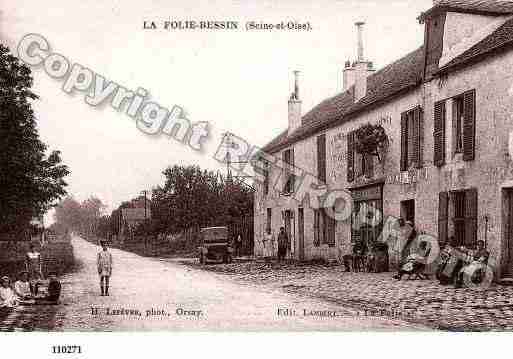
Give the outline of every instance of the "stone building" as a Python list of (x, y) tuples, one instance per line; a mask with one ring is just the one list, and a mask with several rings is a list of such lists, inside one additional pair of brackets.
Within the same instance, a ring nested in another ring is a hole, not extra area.
[[(363, 24), (357, 23), (359, 38), (357, 61), (346, 63), (343, 72), (343, 91), (303, 114), (297, 73), (295, 88), (289, 100), (289, 127), (263, 148), (266, 155), (266, 180), (258, 184), (255, 196), (255, 253), (261, 253), (261, 239), (267, 227), (275, 233), (284, 225), (291, 237), (292, 256), (297, 259), (336, 258), (351, 252), (354, 242), (363, 236), (377, 236), (387, 216), (400, 217), (413, 221), (419, 231), (437, 237), (439, 241), (473, 247), (479, 239), (485, 240), (498, 276), (513, 274), (513, 171), (511, 133), (513, 129), (513, 1), (442, 0), (434, 2), (433, 7), (420, 15), (418, 20), (425, 29), (424, 42), (418, 49), (377, 71), (365, 56), (362, 38)], [(350, 193), (352, 216), (347, 220), (334, 221), (326, 213), (328, 209), (314, 208), (304, 201), (290, 200), (301, 184), (301, 177), (289, 176), (292, 166), (315, 175), (320, 187), (343, 189)], [(355, 151), (355, 131), (368, 123), (382, 126), (388, 138), (388, 147), (378, 156), (362, 155)], [(384, 215), (368, 227), (354, 225), (362, 208), (374, 208)], [(390, 252), (392, 263), (397, 259)]]

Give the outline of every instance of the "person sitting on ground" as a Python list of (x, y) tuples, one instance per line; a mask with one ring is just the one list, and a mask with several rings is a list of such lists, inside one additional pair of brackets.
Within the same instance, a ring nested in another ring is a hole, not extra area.
[(400, 268), (396, 279), (401, 280), (402, 276), (406, 274), (409, 275), (416, 274), (422, 280), (422, 273), (426, 266), (427, 260), (430, 253), (430, 249), (428, 246), (426, 240), (419, 243), (417, 251), (409, 256), (407, 262)]
[(11, 287), (10, 284), (11, 284), (10, 279), (7, 275), (1, 278), (0, 293), (0, 307), (9, 308), (16, 307), (19, 303), (19, 298)]
[(455, 282), (455, 287), (458, 288), (462, 286), (464, 282), (464, 278), (466, 277), (476, 283), (480, 282), (487, 265), (490, 253), (486, 250), (484, 241), (480, 240), (477, 243), (477, 248), (475, 252), (472, 257), (472, 261), (468, 264), (464, 266), (458, 273), (457, 279)]
[(50, 273), (49, 275), (48, 294), (44, 297), (40, 298), (36, 298), (36, 304), (43, 305), (53, 305), (58, 304), (61, 292), (61, 284), (57, 278), (56, 273)]
[(417, 233), (415, 228), (413, 222), (409, 221), (404, 222), (404, 221), (401, 217), (400, 222), (400, 237), (398, 240), (398, 246), (395, 248), (400, 252), (399, 267), (398, 273), (393, 277), (396, 279), (400, 279), (402, 268), (404, 267), (408, 268), (412, 265), (407, 263), (411, 262), (409, 261), (412, 250), (412, 246), (416, 237), (417, 237)]
[(28, 272), (26, 271), (22, 271), (19, 276), (19, 279), (15, 282), (14, 286), (14, 290), (17, 296), (22, 300), (30, 300), (34, 298), (33, 292), (31, 286), (29, 282)]

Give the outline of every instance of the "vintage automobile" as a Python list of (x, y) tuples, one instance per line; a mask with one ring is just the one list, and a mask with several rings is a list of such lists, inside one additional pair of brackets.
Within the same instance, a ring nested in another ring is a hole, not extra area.
[(233, 250), (229, 242), (227, 227), (209, 227), (201, 229), (200, 234), (199, 258), (200, 264), (205, 264), (208, 260), (215, 261), (220, 261), (224, 263), (230, 263), (232, 260), (232, 256)]

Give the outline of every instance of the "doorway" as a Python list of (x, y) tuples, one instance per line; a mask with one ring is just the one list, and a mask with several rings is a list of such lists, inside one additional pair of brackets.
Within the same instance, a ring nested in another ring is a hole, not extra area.
[(504, 201), (504, 230), (505, 236), (504, 240), (505, 246), (505, 259), (503, 265), (503, 273), (510, 276), (513, 275), (513, 189), (507, 189), (503, 191)]
[(400, 210), (401, 214), (401, 218), (402, 218), (406, 221), (411, 221), (414, 225), (415, 223), (415, 200), (411, 200), (402, 201), (401, 204), (401, 208)]
[(305, 257), (304, 252), (304, 209), (302, 208), (298, 208), (298, 232), (299, 236), (298, 241), (298, 251), (299, 259), (300, 261), (304, 261)]

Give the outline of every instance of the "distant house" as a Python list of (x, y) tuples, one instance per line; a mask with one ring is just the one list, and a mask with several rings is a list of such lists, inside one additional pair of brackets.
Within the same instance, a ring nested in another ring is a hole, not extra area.
[[(344, 87), (341, 93), (325, 100), (306, 113), (302, 114), (298, 80), (289, 101), (289, 126), (262, 149), (276, 161), (265, 160), (266, 180), (258, 185), (255, 197), (255, 253), (261, 253), (261, 240), (265, 230), (269, 228), (276, 234), (281, 225), (289, 232), (294, 257), (301, 260), (351, 253), (352, 245), (363, 237), (378, 235), (387, 216), (401, 217), (413, 221), (418, 230), (436, 236), (440, 242), (473, 247), (477, 240), (486, 240), (499, 275), (513, 274), (513, 153), (508, 148), (513, 130), (513, 1), (441, 0), (418, 18), (425, 29), (424, 43), (418, 49), (377, 71), (364, 55), (363, 41), (360, 35), (357, 60), (347, 63), (342, 71)], [(301, 180), (290, 173), (291, 166), (316, 175), (318, 186), (346, 189), (351, 195), (353, 216), (347, 221), (336, 221), (326, 214), (329, 208), (313, 208), (301, 201), (290, 201), (290, 197), (299, 189)], [(383, 158), (362, 155), (355, 151), (355, 131), (367, 123), (379, 124), (384, 128), (389, 140), (388, 150)], [(357, 226), (360, 210), (368, 207), (378, 209), (384, 216), (368, 226)], [(397, 254), (390, 252), (392, 262), (397, 262)], [(363, 31), (363, 23), (358, 23), (359, 32)]]
[(143, 196), (142, 198), (133, 199), (126, 208), (121, 208), (120, 218), (119, 218), (122, 234), (126, 236), (129, 233), (124, 233), (124, 231), (128, 231), (131, 233), (139, 224), (143, 223), (147, 220), (151, 219), (151, 200), (145, 200)]

